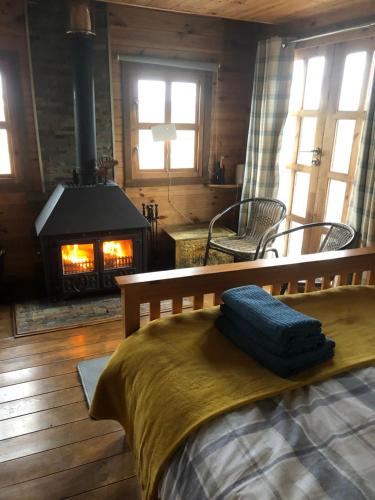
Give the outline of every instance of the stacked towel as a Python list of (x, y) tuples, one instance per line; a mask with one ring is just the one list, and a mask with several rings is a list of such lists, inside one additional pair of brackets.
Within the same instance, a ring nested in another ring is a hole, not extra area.
[(255, 358), (265, 366), (280, 376), (287, 377), (313, 366), (330, 358), (334, 355), (335, 343), (322, 333), (320, 321), (290, 308), (257, 286), (247, 286), (228, 290), (221, 296), (225, 304), (220, 307), (223, 314), (216, 322), (217, 328), (230, 340), (242, 350)]

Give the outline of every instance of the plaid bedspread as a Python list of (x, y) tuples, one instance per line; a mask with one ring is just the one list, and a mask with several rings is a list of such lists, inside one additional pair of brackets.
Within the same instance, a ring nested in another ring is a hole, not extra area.
[(173, 457), (160, 484), (159, 495), (162, 500), (258, 500), (277, 499), (281, 500), (328, 499), (342, 500), (375, 499), (375, 365), (347, 373), (321, 383), (296, 390), (281, 397), (264, 400), (222, 416), (207, 424), (189, 438)]

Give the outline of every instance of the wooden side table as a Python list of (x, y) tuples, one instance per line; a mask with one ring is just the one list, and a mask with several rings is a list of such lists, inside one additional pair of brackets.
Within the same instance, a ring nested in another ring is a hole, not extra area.
[[(164, 229), (173, 248), (174, 260), (175, 268), (184, 268), (189, 267), (202, 266), (204, 261), (204, 256), (208, 235), (208, 224), (201, 224), (197, 225), (186, 225), (168, 226)], [(233, 257), (218, 251), (210, 250), (209, 264), (221, 264), (233, 262)], [(225, 227), (214, 227), (214, 237), (234, 236), (237, 233)]]

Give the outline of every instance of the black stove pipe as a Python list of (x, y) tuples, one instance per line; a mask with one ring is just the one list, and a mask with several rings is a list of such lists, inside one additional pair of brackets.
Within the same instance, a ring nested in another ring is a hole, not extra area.
[(81, 33), (75, 33), (70, 35), (71, 39), (72, 58), (73, 68), (73, 91), (75, 134), (77, 167), (78, 177), (80, 185), (91, 185), (96, 183), (96, 132), (95, 101), (93, 67), (93, 41), (92, 37)]

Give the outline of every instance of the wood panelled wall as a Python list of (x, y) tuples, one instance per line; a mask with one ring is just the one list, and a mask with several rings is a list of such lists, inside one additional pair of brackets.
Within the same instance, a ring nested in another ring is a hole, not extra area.
[(257, 41), (265, 29), (263, 25), (151, 10), (115, 5), (108, 5), (112, 69), (115, 136), (115, 156), (119, 163), (116, 173), (116, 181), (125, 188), (127, 193), (139, 209), (142, 203), (158, 202), (162, 225), (207, 221), (222, 208), (234, 202), (239, 193), (235, 190), (209, 188), (203, 185), (182, 185), (167, 187), (158, 187), (126, 188), (123, 154), (123, 135), (121, 85), (121, 64), (117, 60), (117, 54), (139, 54), (157, 57), (169, 57), (180, 59), (216, 62), (221, 65), (217, 81), (214, 82), (213, 97), (213, 119), (211, 127), (212, 138), (211, 145), (211, 164), (216, 154), (225, 156), (226, 182), (233, 182), (235, 164), (244, 162), (245, 157), (254, 62)]
[(34, 117), (31, 90), (30, 70), (29, 66), (24, 6), (24, 0), (0, 0), (0, 50), (13, 51), (18, 57), (23, 97), (22, 109), (25, 128), (21, 140), (24, 150), (22, 151), (23, 161), (24, 181), (18, 184), (0, 183), (0, 226), (5, 228), (6, 234), (0, 233), (1, 243), (6, 248), (5, 269), (5, 279), (13, 278), (28, 280), (34, 275), (36, 250), (34, 236), (34, 221), (39, 209), (39, 204), (35, 202), (35, 193), (42, 191), (34, 121)]

